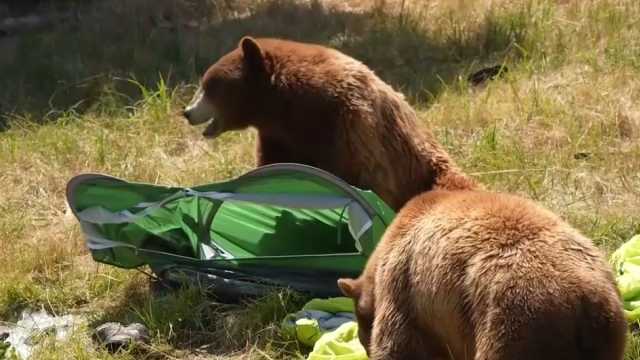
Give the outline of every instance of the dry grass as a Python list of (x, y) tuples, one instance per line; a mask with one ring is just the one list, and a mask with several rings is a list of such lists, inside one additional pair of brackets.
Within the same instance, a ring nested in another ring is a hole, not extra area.
[[(305, 352), (294, 343), (284, 341), (276, 328), (280, 317), (300, 304), (291, 294), (277, 294), (250, 305), (224, 306), (211, 300), (198, 289), (187, 289), (164, 298), (153, 297), (142, 274), (96, 265), (88, 255), (75, 222), (66, 211), (63, 188), (70, 177), (81, 172), (102, 172), (136, 181), (186, 185), (216, 181), (240, 174), (253, 167), (253, 131), (230, 133), (210, 143), (176, 116), (199, 73), (245, 34), (280, 36), (332, 45), (366, 62), (383, 78), (408, 94), (419, 113), (424, 127), (432, 130), (464, 168), (495, 190), (515, 192), (534, 198), (565, 217), (609, 252), (640, 230), (640, 31), (640, 3), (632, 0), (552, 1), (387, 1), (388, 12), (370, 6), (371, 0), (340, 2), (333, 10), (311, 3), (271, 0), (221, 3), (230, 5), (214, 7), (210, 1), (177, 2), (116, 1), (83, 10), (78, 28), (62, 28), (46, 35), (34, 34), (11, 40), (16, 50), (15, 58), (3, 63), (0, 99), (11, 127), (0, 135), (0, 244), (0, 319), (15, 319), (20, 309), (43, 307), (53, 312), (84, 314), (90, 325), (111, 319), (144, 321), (153, 331), (153, 345), (114, 356), (95, 349), (86, 329), (80, 329), (66, 345), (50, 342), (37, 353), (40, 359), (94, 359), (167, 358), (212, 359), (293, 358)], [(469, 73), (485, 65), (503, 63), (510, 67), (506, 76), (475, 89), (464, 80)], [(640, 359), (640, 340), (631, 336), (627, 359)], [(150, 18), (159, 19), (162, 26), (154, 25)]]

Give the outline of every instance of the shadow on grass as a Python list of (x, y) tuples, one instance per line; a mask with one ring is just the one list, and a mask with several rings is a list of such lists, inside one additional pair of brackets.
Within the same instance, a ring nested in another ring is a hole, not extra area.
[(162, 76), (171, 86), (196, 82), (200, 74), (217, 58), (234, 48), (243, 35), (284, 38), (333, 46), (362, 61), (373, 69), (386, 81), (407, 94), (412, 101), (428, 102), (462, 73), (469, 73), (471, 66), (502, 62), (512, 41), (513, 30), (490, 19), (472, 35), (463, 35), (455, 31), (436, 34), (425, 29), (424, 25), (429, 19), (426, 13), (399, 17), (374, 8), (357, 12), (323, 7), (318, 2), (304, 3), (288, 0), (270, 0), (250, 3), (241, 14), (234, 8), (223, 14), (218, 8), (217, 19), (198, 17), (197, 9), (186, 6), (198, 0), (184, 1), (184, 7), (163, 8), (150, 1), (127, 2), (120, 0), (106, 4), (96, 3), (81, 10), (78, 21), (45, 32), (0, 38), (0, 70), (4, 76), (0, 79), (0, 113), (25, 115), (27, 119), (55, 118), (60, 111), (71, 109), (81, 113), (90, 110), (111, 110), (135, 103), (140, 97), (140, 90), (135, 84), (122, 80), (134, 78), (142, 85), (152, 87)]
[(280, 331), (280, 323), (286, 314), (299, 310), (307, 299), (301, 295), (285, 290), (269, 294), (263, 297), (243, 300), (232, 304), (215, 301), (215, 294), (200, 287), (191, 286), (169, 291), (163, 289), (156, 291), (152, 290), (155, 285), (140, 279), (127, 285), (121, 296), (103, 310), (100, 316), (91, 321), (89, 327), (93, 329), (107, 322), (115, 321), (125, 324), (140, 322), (148, 328), (155, 344), (166, 344), (177, 350), (197, 351), (215, 355), (222, 355), (244, 350), (253, 346), (263, 347), (269, 344), (277, 344), (276, 348), (280, 354), (297, 352), (297, 343), (284, 339)]

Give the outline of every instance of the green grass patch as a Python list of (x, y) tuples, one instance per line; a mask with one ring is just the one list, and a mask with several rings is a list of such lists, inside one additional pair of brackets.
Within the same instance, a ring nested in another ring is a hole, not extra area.
[[(251, 130), (230, 133), (208, 142), (178, 115), (203, 70), (218, 57), (235, 46), (242, 35), (276, 36), (331, 45), (365, 62), (389, 83), (402, 90), (418, 110), (422, 126), (434, 132), (461, 167), (494, 190), (517, 193), (536, 200), (564, 217), (608, 253), (640, 231), (640, 91), (640, 3), (632, 0), (488, 2), (406, 1), (400, 11), (389, 1), (389, 8), (371, 7), (369, 1), (346, 1), (333, 6), (289, 0), (241, 1), (216, 2), (187, 0), (177, 2), (129, 1), (96, 2), (80, 9), (80, 22), (0, 41), (0, 87), (0, 110), (6, 131), (0, 133), (0, 271), (0, 318), (14, 321), (23, 309), (44, 309), (59, 314), (74, 313), (88, 320), (66, 343), (45, 339), (35, 359), (300, 359), (307, 350), (281, 336), (279, 326), (282, 316), (300, 307), (305, 300), (285, 291), (243, 304), (223, 305), (201, 288), (186, 288), (163, 296), (153, 292), (145, 275), (95, 264), (89, 256), (78, 228), (64, 201), (66, 181), (81, 172), (101, 172), (135, 181), (187, 186), (227, 179), (248, 171), (254, 164), (255, 133)], [(90, 328), (105, 321), (142, 322), (152, 331), (152, 344), (111, 355), (101, 350), (92, 342)], [(480, 87), (470, 86), (465, 77), (479, 68), (503, 63), (510, 70), (503, 76)], [(640, 337), (631, 335), (626, 359), (640, 359)]]

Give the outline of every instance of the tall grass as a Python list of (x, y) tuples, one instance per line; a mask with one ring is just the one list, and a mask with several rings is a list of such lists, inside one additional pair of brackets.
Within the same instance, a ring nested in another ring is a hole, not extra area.
[[(34, 33), (12, 40), (16, 57), (0, 63), (0, 101), (9, 127), (0, 137), (0, 320), (15, 320), (22, 309), (43, 307), (53, 313), (76, 313), (88, 320), (64, 345), (48, 339), (37, 353), (36, 359), (79, 359), (186, 358), (199, 359), (296, 358), (308, 351), (280, 336), (277, 325), (284, 314), (299, 307), (302, 300), (289, 293), (275, 294), (251, 304), (222, 305), (199, 288), (188, 288), (169, 295), (156, 295), (143, 274), (95, 264), (85, 250), (81, 234), (64, 201), (64, 187), (69, 178), (81, 172), (103, 172), (135, 181), (185, 186), (227, 179), (253, 168), (254, 131), (233, 132), (209, 142), (177, 115), (202, 71), (216, 58), (233, 47), (242, 35), (277, 36), (331, 45), (364, 61), (386, 80), (404, 91), (418, 110), (422, 127), (431, 129), (463, 168), (494, 190), (514, 192), (535, 199), (566, 218), (608, 252), (640, 231), (640, 63), (639, 3), (631, 0), (555, 1), (408, 1), (370, 7), (370, 2), (353, 0), (323, 7), (319, 2), (272, 0), (239, 2), (152, 1), (97, 2), (81, 10), (80, 23), (44, 34)], [(144, 322), (152, 331), (152, 344), (113, 355), (103, 352), (91, 340), (90, 328), (109, 320)], [(467, 75), (485, 65), (505, 64), (509, 70), (505, 75), (478, 88), (466, 82)], [(640, 359), (639, 339), (632, 335), (626, 359)]]

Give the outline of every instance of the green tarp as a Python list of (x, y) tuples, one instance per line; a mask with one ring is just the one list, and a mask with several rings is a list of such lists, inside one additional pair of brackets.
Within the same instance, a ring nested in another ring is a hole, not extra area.
[(625, 243), (612, 254), (611, 258), (611, 262), (614, 268), (617, 284), (623, 300), (624, 309), (627, 319), (631, 323), (637, 323), (640, 319), (640, 235), (636, 235)]
[(233, 180), (186, 188), (134, 183), (103, 175), (87, 174), (74, 177), (67, 186), (67, 198), (70, 206), (80, 223), (93, 257), (96, 261), (124, 268), (134, 268), (148, 264), (156, 272), (177, 268), (199, 271), (243, 281), (258, 279), (279, 284), (303, 285), (314, 279), (335, 291), (335, 284), (330, 285), (338, 276), (358, 275), (395, 213), (376, 194), (350, 186), (340, 179), (319, 169), (298, 164), (276, 164), (256, 169)]

